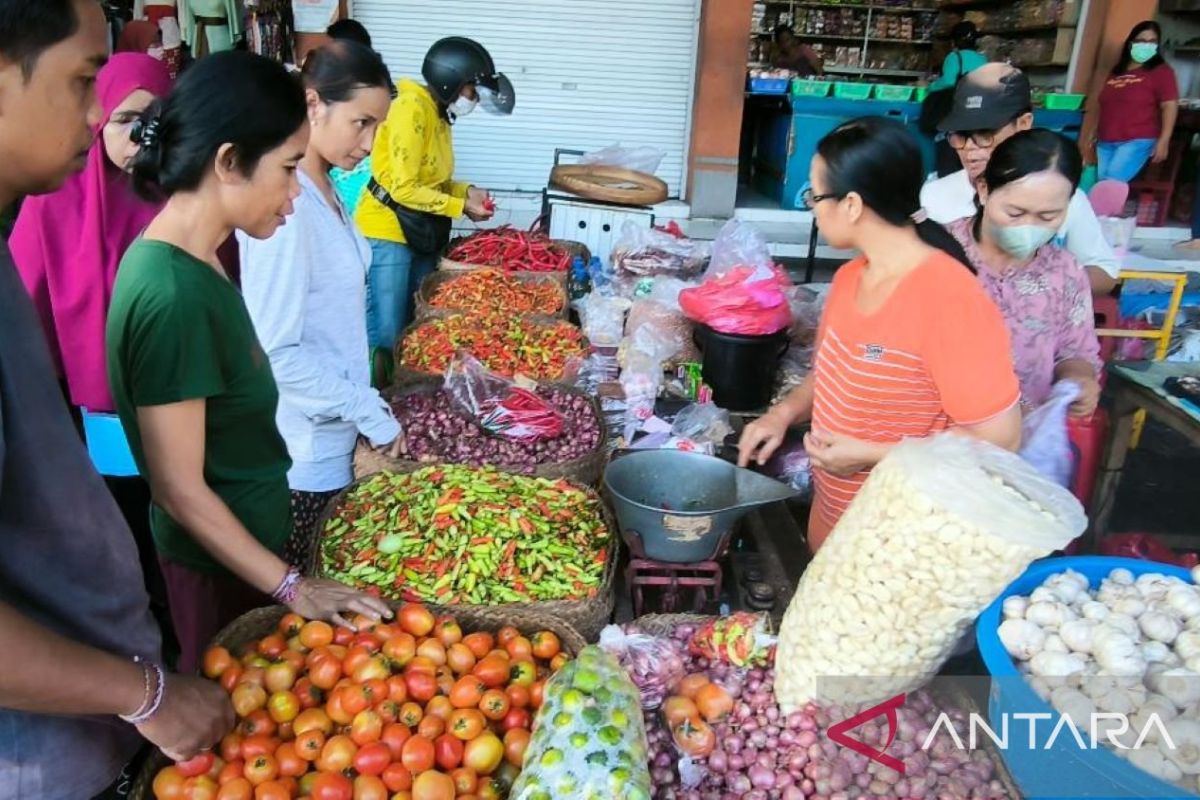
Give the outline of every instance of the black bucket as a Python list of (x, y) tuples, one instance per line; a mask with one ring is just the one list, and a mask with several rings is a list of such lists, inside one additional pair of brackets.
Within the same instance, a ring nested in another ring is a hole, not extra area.
[(744, 335), (719, 332), (706, 325), (697, 325), (697, 343), (703, 352), (703, 381), (713, 390), (713, 403), (722, 408), (733, 411), (756, 411), (768, 406), (772, 397), (778, 362), (790, 345), (788, 328), (768, 335)]

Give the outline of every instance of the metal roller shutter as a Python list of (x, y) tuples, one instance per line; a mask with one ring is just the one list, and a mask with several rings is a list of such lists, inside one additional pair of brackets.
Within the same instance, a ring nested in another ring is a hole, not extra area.
[(669, 183), (673, 197), (682, 194), (691, 117), (700, 0), (406, 0), (354, 0), (354, 16), (369, 28), (374, 42), (396, 76), (419, 76), (423, 55), (432, 43), (443, 36), (462, 35), (481, 41), (517, 88), (517, 106), (513, 117), (501, 118), (478, 111), (455, 129), (458, 176), (497, 190), (538, 191), (545, 187), (555, 148), (594, 150), (619, 142), (628, 145), (651, 145), (667, 152), (658, 175)]

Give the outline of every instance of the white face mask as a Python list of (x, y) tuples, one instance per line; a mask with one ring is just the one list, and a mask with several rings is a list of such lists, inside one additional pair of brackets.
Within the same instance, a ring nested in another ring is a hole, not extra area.
[(448, 111), (456, 118), (461, 118), (473, 113), (479, 102), (461, 95), (454, 100), (448, 107)]

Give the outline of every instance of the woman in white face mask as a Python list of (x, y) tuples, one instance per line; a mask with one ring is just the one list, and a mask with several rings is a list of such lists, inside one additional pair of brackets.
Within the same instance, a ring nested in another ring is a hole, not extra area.
[(1003, 313), (1012, 340), (1014, 367), (1022, 389), (1022, 406), (1027, 412), (1045, 402), (1054, 383), (1065, 380), (1079, 383), (1080, 395), (1070, 410), (1077, 416), (1090, 416), (1095, 409), (1101, 392), (1097, 377), (1101, 364), (1088, 279), (1083, 268), (1070, 253), (1051, 242), (1062, 224), (1083, 168), (1076, 144), (1047, 130), (1031, 130), (1016, 134), (996, 148), (978, 187), (980, 209), (975, 217), (960, 220), (946, 227), (960, 241), (987, 291)]
[(1160, 54), (1162, 31), (1156, 22), (1147, 20), (1134, 26), (1125, 42), (1121, 53), (1099, 96), (1099, 119), (1095, 136), (1099, 178), (1130, 182), (1141, 172), (1147, 162), (1160, 163), (1168, 159), (1171, 139), (1177, 119), (1179, 91), (1175, 72)]
[(375, 354), (375, 384), (389, 383), (392, 352), (399, 334), (413, 318), (413, 297), (422, 280), (435, 268), (437, 258), (449, 240), (452, 220), (464, 216), (478, 223), (492, 218), (494, 206), (485, 190), (456, 179), (452, 126), (479, 106), (498, 114), (510, 114), (516, 101), (512, 85), (496, 68), (487, 50), (469, 38), (453, 37), (436, 42), (427, 54), (421, 71), (426, 83), (406, 79), (398, 82), (395, 101), (380, 129), (371, 154), (371, 179), (355, 212), (355, 222), (371, 244), (372, 258), (367, 287), (368, 337)]

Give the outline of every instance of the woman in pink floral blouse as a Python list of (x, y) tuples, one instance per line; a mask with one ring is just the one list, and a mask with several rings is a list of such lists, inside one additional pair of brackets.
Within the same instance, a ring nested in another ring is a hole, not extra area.
[(1021, 386), (1023, 410), (1029, 411), (1046, 401), (1054, 384), (1067, 379), (1078, 383), (1082, 392), (1070, 410), (1075, 416), (1089, 416), (1095, 410), (1101, 392), (1097, 377), (1101, 366), (1088, 279), (1084, 270), (1070, 253), (1051, 242), (1063, 222), (1083, 168), (1076, 144), (1048, 130), (1028, 130), (1012, 137), (996, 148), (978, 188), (980, 209), (976, 216), (951, 223), (947, 228), (962, 243), (986, 290), (1002, 311), (1012, 340), (1014, 365)]

